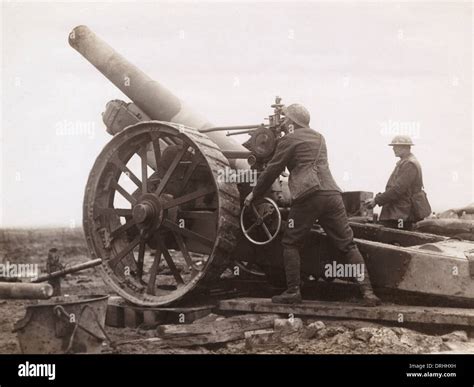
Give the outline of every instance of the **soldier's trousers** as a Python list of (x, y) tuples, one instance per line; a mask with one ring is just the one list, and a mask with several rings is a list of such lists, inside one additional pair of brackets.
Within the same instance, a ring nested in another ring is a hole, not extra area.
[(337, 192), (328, 194), (318, 192), (292, 205), (288, 217), (289, 223), (284, 232), (282, 241), (284, 262), (288, 288), (291, 288), (300, 286), (300, 257), (299, 250), (308, 236), (311, 228), (316, 220), (322, 227), (333, 244), (350, 263), (364, 263), (363, 259), (353, 239), (353, 232), (349, 225), (345, 209), (341, 195)]

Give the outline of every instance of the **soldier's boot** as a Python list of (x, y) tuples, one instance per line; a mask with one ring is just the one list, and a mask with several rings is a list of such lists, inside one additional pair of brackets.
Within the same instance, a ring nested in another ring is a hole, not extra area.
[(293, 288), (289, 288), (282, 293), (282, 294), (275, 296), (272, 297), (272, 303), (283, 304), (292, 304), (301, 303), (302, 301), (301, 293), (299, 287), (295, 287)]
[(354, 282), (358, 283), (359, 287), (363, 300), (363, 306), (373, 307), (382, 304), (381, 300), (376, 296), (373, 290), (370, 280), (368, 271), (362, 256), (357, 248), (350, 250), (347, 255), (348, 263), (353, 264), (362, 265), (364, 269), (364, 275), (362, 280), (354, 279)]
[(360, 285), (360, 289), (363, 299), (363, 305), (370, 307), (372, 307), (377, 306), (382, 304), (382, 301), (376, 296), (370, 283), (370, 282), (367, 284), (362, 284)]
[(300, 258), (299, 254), (298, 249), (294, 248), (284, 248), (283, 254), (287, 284), (288, 289), (280, 295), (272, 297), (272, 302), (274, 303), (291, 304), (300, 303), (302, 300), (300, 289)]

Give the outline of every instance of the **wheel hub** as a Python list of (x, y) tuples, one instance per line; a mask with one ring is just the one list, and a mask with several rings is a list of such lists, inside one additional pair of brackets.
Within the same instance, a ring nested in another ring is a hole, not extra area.
[(132, 211), (132, 216), (134, 220), (139, 228), (148, 230), (157, 228), (161, 225), (163, 218), (163, 206), (161, 198), (156, 196), (153, 194), (146, 194), (141, 196), (138, 202), (133, 206)]
[(132, 211), (133, 217), (136, 223), (141, 224), (139, 223), (144, 223), (151, 218), (152, 218), (155, 212), (153, 206), (148, 203), (140, 203), (135, 206)]

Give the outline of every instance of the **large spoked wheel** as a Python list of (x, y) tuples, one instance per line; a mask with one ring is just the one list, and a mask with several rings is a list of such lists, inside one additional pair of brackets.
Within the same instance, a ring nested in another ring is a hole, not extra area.
[(251, 203), (249, 207), (243, 206), (240, 217), (240, 224), (242, 232), (249, 241), (256, 245), (266, 245), (275, 239), (281, 228), (281, 214), (277, 204), (271, 199), (265, 196), (264, 198)]
[(138, 305), (151, 306), (167, 305), (209, 287), (227, 267), (230, 254), (235, 247), (238, 228), (239, 196), (236, 186), (218, 178), (219, 172), (228, 166), (228, 162), (214, 143), (206, 136), (186, 127), (152, 120), (129, 127), (117, 135), (107, 144), (98, 157), (90, 173), (85, 193), (83, 226), (91, 255), (102, 259), (101, 273), (106, 283), (127, 300)]

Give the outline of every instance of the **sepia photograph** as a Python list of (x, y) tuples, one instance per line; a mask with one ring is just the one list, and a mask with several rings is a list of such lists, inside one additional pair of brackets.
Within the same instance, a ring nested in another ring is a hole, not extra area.
[[(66, 375), (76, 361), (111, 375), (119, 367), (146, 365), (141, 376), (152, 375), (154, 364), (210, 364), (230, 360), (255, 364), (264, 359), (283, 365), (300, 363), (299, 368), (364, 369), (403, 384), (473, 385), (474, 309), (473, 1), (264, 1), (35, 1), (1, 0), (0, 251), (0, 370), (0, 385), (69, 384)], [(266, 372), (277, 375), (268, 363)]]

